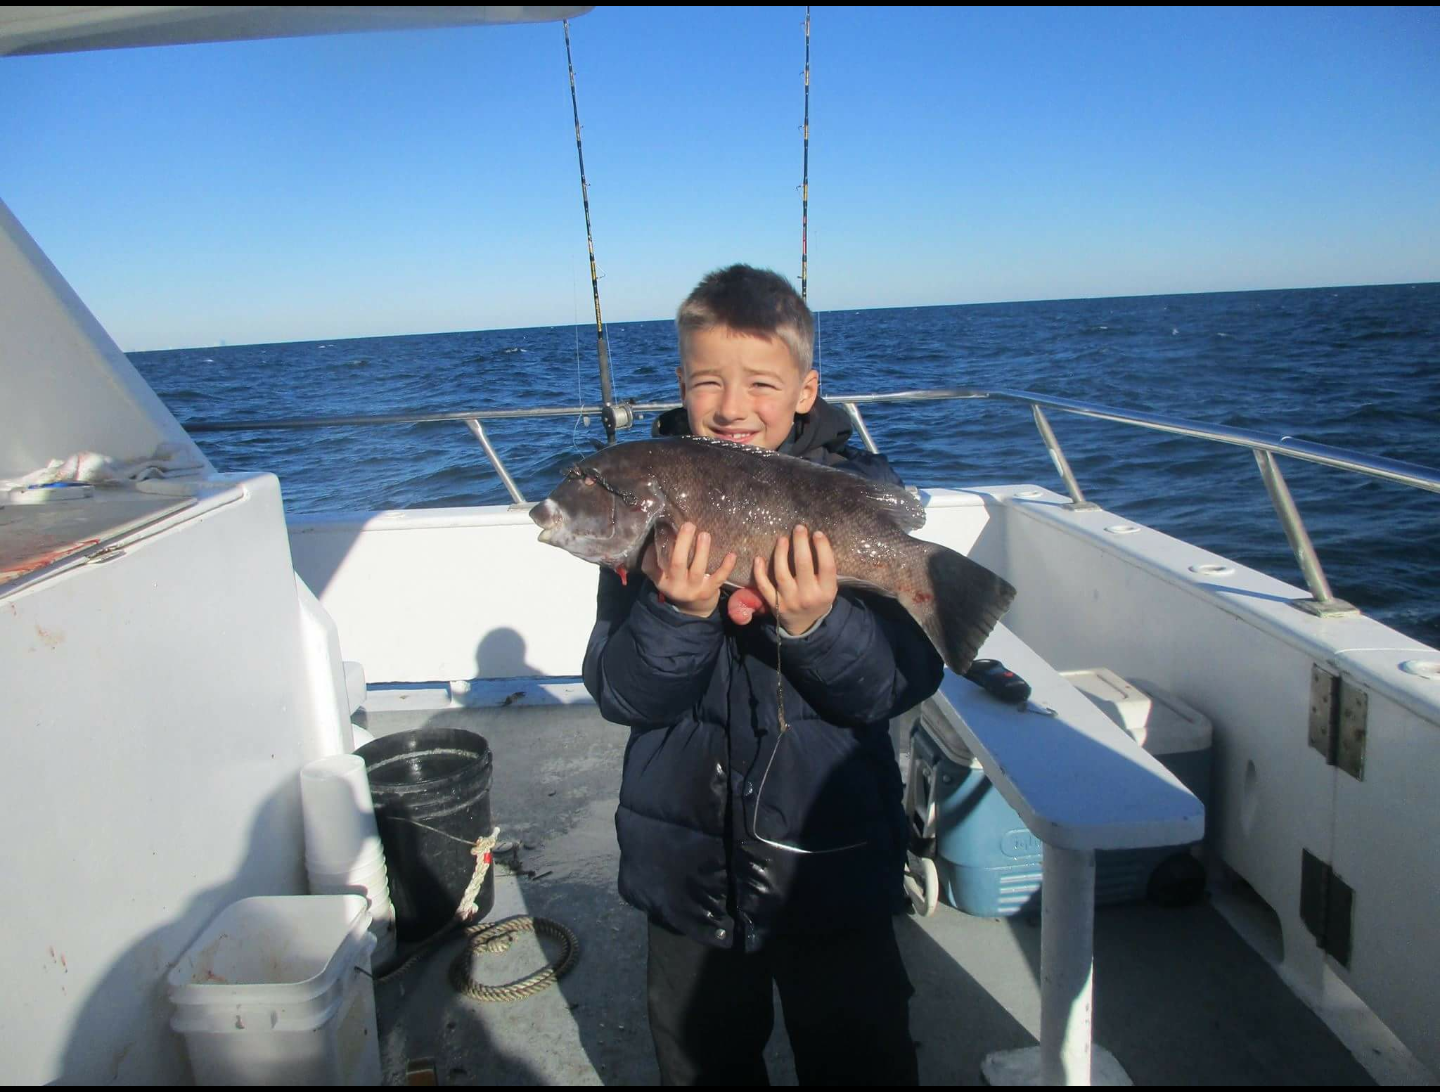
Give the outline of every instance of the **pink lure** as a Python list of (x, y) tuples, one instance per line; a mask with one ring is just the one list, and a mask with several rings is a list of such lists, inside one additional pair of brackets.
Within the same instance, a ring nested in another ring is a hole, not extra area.
[(739, 625), (749, 624), (755, 615), (767, 613), (768, 607), (758, 592), (749, 586), (734, 591), (728, 599), (728, 615), (731, 621)]

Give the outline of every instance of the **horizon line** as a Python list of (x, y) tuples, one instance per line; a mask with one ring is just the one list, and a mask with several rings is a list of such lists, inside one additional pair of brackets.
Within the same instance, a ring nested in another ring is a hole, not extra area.
[[(959, 307), (996, 306), (1031, 303), (1064, 303), (1084, 301), (1144, 299), (1179, 296), (1250, 294), (1273, 292), (1312, 291), (1380, 287), (1420, 287), (1440, 284), (1440, 280), (1426, 281), (1397, 281), (1354, 284), (1297, 286), (1281, 288), (1208, 290), (1204, 291), (1142, 293), (1119, 295), (1048, 297), (956, 303), (898, 304), (868, 307), (837, 307), (811, 312), (816, 315), (875, 310), (925, 309)], [(327, 337), (323, 336), (288, 340), (206, 344), (145, 349), (121, 349), (125, 355), (207, 349), (313, 344), (396, 338), (445, 336), (458, 334), (547, 329), (591, 325), (588, 319), (582, 322), (539, 324), (521, 327), (504, 326), (464, 328), (405, 333), (382, 333)], [(616, 320), (605, 325), (615, 326), (675, 321), (672, 316), (660, 318)]]

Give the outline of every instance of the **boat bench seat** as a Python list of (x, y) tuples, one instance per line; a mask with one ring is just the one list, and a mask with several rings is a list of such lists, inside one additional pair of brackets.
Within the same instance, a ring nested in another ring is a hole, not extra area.
[[(948, 670), (934, 701), (984, 767), (988, 777), (1034, 835), (1048, 845), (1071, 850), (1124, 849), (1195, 843), (1204, 835), (1204, 806), (1178, 779), (1009, 629), (999, 624), (981, 649), (980, 657), (998, 659), (1030, 684), (1033, 696), (1022, 712)], [(1037, 705), (1055, 710), (1053, 717), (1037, 711)]]
[(1040, 1046), (991, 1053), (981, 1068), (988, 1084), (1131, 1084), (1113, 1056), (1092, 1043), (1092, 1005), (1095, 851), (1191, 844), (1203, 837), (1204, 806), (1185, 786), (1022, 640), (1002, 625), (996, 628), (980, 651), (980, 657), (997, 659), (1029, 682), (1033, 693), (1023, 710), (997, 699), (970, 681), (947, 671), (935, 701), (972, 753), (979, 758), (989, 779), (1043, 844), (1041, 911)]

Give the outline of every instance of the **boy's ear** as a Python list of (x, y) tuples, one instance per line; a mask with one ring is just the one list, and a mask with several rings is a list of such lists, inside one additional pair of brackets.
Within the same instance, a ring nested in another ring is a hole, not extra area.
[(812, 368), (806, 374), (802, 380), (800, 396), (796, 406), (796, 413), (805, 413), (811, 409), (818, 395), (819, 372)]

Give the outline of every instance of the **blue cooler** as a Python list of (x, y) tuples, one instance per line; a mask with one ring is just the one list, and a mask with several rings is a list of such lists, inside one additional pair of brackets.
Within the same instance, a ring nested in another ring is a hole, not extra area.
[[(1042, 876), (1042, 845), (994, 787), (950, 720), (958, 715), (948, 702), (932, 699), (922, 705), (919, 719), (910, 729), (910, 758), (906, 800), (910, 823), (912, 852), (932, 858), (938, 872), (940, 897), (946, 903), (974, 916), (1003, 917), (1038, 908)], [(1125, 681), (1106, 669), (1062, 674), (1168, 769), (1208, 807), (1212, 737), (1211, 722), (1193, 708), (1143, 680)], [(1097, 852), (1096, 904), (1138, 901), (1150, 895), (1161, 903), (1188, 901), (1203, 891), (1203, 872), (1189, 847), (1171, 847)]]

